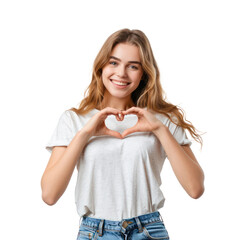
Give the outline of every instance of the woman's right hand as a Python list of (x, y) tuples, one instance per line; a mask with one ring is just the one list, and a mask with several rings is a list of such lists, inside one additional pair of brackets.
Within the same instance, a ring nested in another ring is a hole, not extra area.
[(121, 112), (121, 110), (109, 107), (106, 107), (94, 115), (85, 125), (82, 129), (82, 131), (85, 131), (90, 137), (93, 136), (109, 135), (114, 137), (122, 139), (122, 135), (118, 132), (108, 129), (105, 124), (105, 119), (110, 115), (115, 115), (115, 116), (118, 121), (122, 121), (124, 119), (124, 115)]

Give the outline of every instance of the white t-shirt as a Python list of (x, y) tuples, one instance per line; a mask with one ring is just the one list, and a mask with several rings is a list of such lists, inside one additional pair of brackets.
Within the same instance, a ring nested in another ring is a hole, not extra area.
[[(156, 211), (164, 205), (164, 197), (160, 189), (161, 181), (160, 174), (166, 155), (164, 150), (158, 138), (151, 132), (135, 132), (121, 139), (110, 136), (95, 136), (91, 137), (82, 152), (77, 164), (78, 174), (75, 192), (75, 201), (78, 213), (81, 219), (83, 215), (91, 217), (116, 221), (120, 221), (124, 218), (130, 218)], [(51, 153), (53, 146), (68, 146), (74, 136), (99, 110), (93, 109), (87, 114), (83, 115), (79, 115), (69, 109), (63, 112), (53, 133), (50, 140), (46, 145), (46, 149)], [(137, 116), (133, 114), (129, 114), (124, 116), (124, 121), (117, 121), (114, 115), (110, 115), (105, 121), (106, 126), (111, 129), (121, 133), (127, 128), (134, 126), (137, 122)], [(177, 141), (181, 145), (187, 144), (191, 145), (191, 141), (187, 137), (184, 129), (171, 122), (166, 116), (156, 113), (156, 117), (166, 125)]]

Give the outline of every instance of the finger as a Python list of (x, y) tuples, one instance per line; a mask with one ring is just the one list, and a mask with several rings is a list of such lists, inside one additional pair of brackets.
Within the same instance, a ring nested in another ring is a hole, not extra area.
[(120, 114), (121, 112), (122, 111), (114, 108), (108, 107), (106, 107), (103, 111), (108, 114)]
[(119, 115), (117, 115), (115, 116), (118, 121), (121, 121), (121, 119)]
[(125, 115), (133, 113), (134, 114), (141, 114), (142, 113), (142, 109), (137, 107), (133, 107), (127, 110), (123, 111), (123, 115), (124, 113)]
[(120, 119), (123, 121), (124, 119), (124, 115), (121, 111), (120, 115)]
[(123, 138), (121, 134), (118, 132), (108, 129), (106, 130), (106, 134), (114, 137), (122, 139)]
[(128, 135), (131, 133), (129, 133), (125, 130), (121, 135), (122, 135), (122, 138), (124, 138)]
[(121, 114), (122, 116), (122, 111), (114, 108), (108, 107), (103, 110), (103, 114), (106, 114), (107, 116), (110, 115), (115, 115), (116, 119), (119, 121), (123, 120), (122, 119)]
[(123, 138), (132, 133), (137, 132), (138, 132), (138, 129), (135, 127), (131, 127), (133, 128), (126, 129), (122, 134), (122, 136)]
[(116, 118), (118, 121), (122, 121), (124, 119), (124, 115), (121, 113), (117, 115), (116, 114)]

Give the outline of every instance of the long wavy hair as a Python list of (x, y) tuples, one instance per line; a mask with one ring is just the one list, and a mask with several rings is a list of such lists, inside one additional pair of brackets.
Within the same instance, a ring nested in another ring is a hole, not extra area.
[(69, 109), (78, 114), (85, 114), (95, 108), (102, 110), (102, 106), (101, 104), (103, 99), (105, 88), (102, 79), (102, 69), (108, 62), (114, 47), (119, 43), (127, 43), (135, 45), (139, 48), (142, 67), (143, 69), (143, 76), (138, 87), (131, 93), (131, 98), (136, 107), (146, 108), (162, 114), (169, 118), (171, 122), (172, 122), (183, 128), (188, 130), (191, 136), (198, 142), (202, 145), (202, 138), (197, 132), (196, 128), (193, 126), (191, 122), (185, 119), (185, 113), (182, 108), (167, 102), (164, 91), (160, 82), (160, 73), (155, 59), (152, 50), (149, 40), (143, 32), (139, 30), (122, 29), (117, 31), (108, 37), (97, 55), (93, 65), (92, 78), (91, 83), (85, 91), (83, 100), (80, 103), (78, 108), (74, 108)]

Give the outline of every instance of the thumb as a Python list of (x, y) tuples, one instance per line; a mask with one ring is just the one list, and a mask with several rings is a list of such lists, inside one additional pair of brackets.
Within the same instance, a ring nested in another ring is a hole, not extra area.
[(136, 127), (132, 127), (130, 128), (125, 130), (122, 134), (122, 136), (123, 138), (128, 135), (132, 133), (137, 132), (137, 128)]
[(105, 133), (108, 135), (118, 138), (122, 139), (123, 138), (121, 134), (119, 132), (111, 130), (107, 128), (106, 129)]

